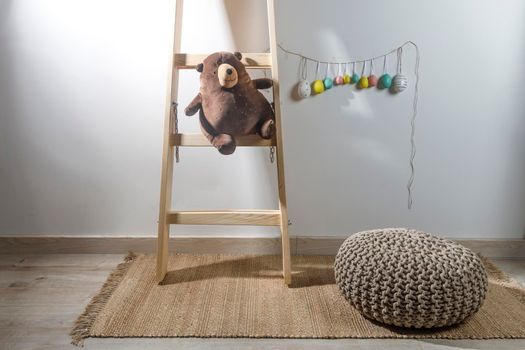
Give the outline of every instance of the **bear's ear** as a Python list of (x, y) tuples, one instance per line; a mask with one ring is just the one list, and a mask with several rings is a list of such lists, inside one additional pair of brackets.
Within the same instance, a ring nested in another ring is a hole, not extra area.
[(239, 52), (234, 52), (234, 56), (240, 61), (242, 58), (242, 54)]
[(196, 67), (196, 69), (198, 72), (202, 72), (203, 70), (203, 63), (199, 63)]

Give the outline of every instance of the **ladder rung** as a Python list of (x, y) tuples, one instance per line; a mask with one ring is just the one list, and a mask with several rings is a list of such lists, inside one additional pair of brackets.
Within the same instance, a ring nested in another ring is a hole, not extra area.
[[(242, 53), (242, 62), (247, 68), (256, 69), (264, 69), (271, 68), (271, 55), (268, 53)], [(176, 53), (174, 56), (174, 66), (179, 69), (193, 69), (206, 58), (209, 54), (198, 54)]]
[(219, 211), (175, 211), (169, 212), (167, 219), (167, 223), (172, 224), (195, 225), (242, 225), (265, 226), (279, 226), (281, 214), (279, 210), (223, 210)]
[[(171, 134), (170, 137), (170, 145), (173, 146), (198, 147), (211, 147), (210, 143), (204, 135), (200, 134)], [(274, 138), (272, 139), (264, 139), (257, 135), (248, 135), (235, 138), (237, 146), (243, 146), (264, 147), (275, 146), (276, 143)]]

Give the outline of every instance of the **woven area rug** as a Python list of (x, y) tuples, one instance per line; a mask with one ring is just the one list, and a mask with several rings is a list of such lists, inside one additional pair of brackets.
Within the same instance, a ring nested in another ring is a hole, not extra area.
[(461, 339), (525, 338), (525, 290), (517, 283), (509, 279), (489, 261), (485, 259), (484, 263), (489, 273), (489, 288), (487, 297), (480, 311), (458, 326), (429, 330), (416, 330), (385, 326), (365, 318), (347, 303), (335, 284), (332, 270), (333, 256), (293, 256), (293, 285), (286, 288), (281, 277), (281, 260), (279, 256), (195, 255), (172, 255), (169, 259), (169, 272), (162, 286), (155, 283), (155, 255), (138, 255), (130, 254), (109, 277), (99, 294), (95, 296), (82, 315), (78, 319), (72, 332), (73, 342), (77, 344), (87, 337), (221, 337), (294, 338), (436, 338)]

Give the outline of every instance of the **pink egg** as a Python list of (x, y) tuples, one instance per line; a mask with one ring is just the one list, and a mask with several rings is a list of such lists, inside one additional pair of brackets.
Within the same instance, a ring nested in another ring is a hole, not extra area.
[(378, 82), (378, 77), (374, 75), (370, 75), (368, 78), (368, 86), (371, 87), (376, 86)]
[(335, 85), (342, 85), (344, 84), (344, 80), (342, 76), (337, 76), (334, 80)]

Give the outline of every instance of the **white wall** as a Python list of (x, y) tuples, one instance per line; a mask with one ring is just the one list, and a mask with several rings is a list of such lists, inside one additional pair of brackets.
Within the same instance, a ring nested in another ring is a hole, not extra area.
[[(412, 89), (396, 97), (376, 91), (353, 93), (344, 88), (298, 103), (289, 94), (297, 80), (297, 58), (279, 53), (284, 120), (287, 183), (292, 235), (344, 235), (361, 229), (386, 226), (411, 226), (455, 237), (523, 237), (525, 220), (525, 143), (519, 134), (525, 125), (522, 85), (525, 53), (525, 4), (520, 1), (395, 1), (340, 1), (322, 5), (319, 1), (278, 0), (278, 40), (285, 46), (326, 60), (379, 54), (408, 39), (416, 41), (422, 50), (420, 114), (417, 124), (416, 180), (414, 210), (407, 211), (405, 183), (408, 178), (409, 118)], [(154, 234), (156, 229), (166, 61), (173, 1), (53, 1), (0, 0), (0, 234)], [(238, 149), (234, 156), (224, 157), (211, 149), (183, 149), (175, 173), (174, 205), (179, 208), (275, 207), (275, 166), (268, 163), (267, 149)], [(220, 50), (263, 51), (268, 48), (265, 1), (192, 0), (185, 3), (183, 51), (206, 52)], [(249, 235), (276, 234), (274, 229), (246, 228), (172, 227), (176, 234), (203, 235)], [(198, 90), (197, 72), (183, 72), (180, 102), (182, 109)], [(197, 120), (181, 115), (181, 130), (198, 133)], [(413, 65), (413, 51), (406, 52), (405, 71)]]
[[(395, 97), (379, 91), (349, 92), (344, 87), (298, 103), (289, 98), (284, 100), (287, 187), (294, 233), (309, 234), (343, 235), (363, 229), (388, 226), (409, 226), (454, 237), (524, 237), (525, 223), (525, 110), (523, 83), (525, 72), (525, 1), (461, 1), (388, 1), (339, 1), (321, 5), (315, 0), (279, 0), (278, 37), (287, 48), (327, 60), (373, 57), (410, 39), (419, 44), (421, 51), (420, 114), (416, 123), (417, 152), (414, 206), (412, 212), (406, 209), (406, 185), (409, 175), (409, 124), (414, 84), (414, 50), (406, 50), (404, 70), (410, 78), (410, 89)], [(288, 97), (297, 79), (298, 58), (280, 53), (280, 66), (284, 95)], [(389, 67), (396, 67), (394, 58)]]
[[(157, 221), (164, 112), (165, 81), (175, 1), (57, 0), (41, 2), (26, 0), (0, 0), (0, 114), (0, 234), (155, 234)], [(224, 157), (211, 149), (181, 149), (181, 162), (175, 169), (174, 206), (185, 209), (243, 207), (264, 208), (277, 207), (275, 191), (276, 176), (265, 149), (239, 149), (232, 157)], [(226, 1), (192, 0), (185, 3), (183, 50), (189, 52), (207, 52), (238, 49), (248, 53), (268, 50), (266, 4), (260, 1)], [(198, 91), (198, 72), (186, 70), (181, 77), (180, 109), (181, 131), (200, 132), (196, 119), (184, 116), (183, 109)], [(277, 234), (276, 228), (173, 227), (173, 232), (188, 234)], [(253, 37), (247, 35), (246, 26), (252, 26)], [(229, 24), (234, 19), (240, 23), (234, 27)]]

